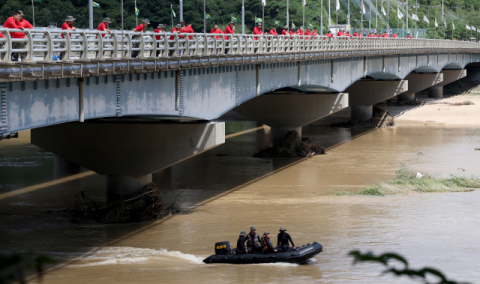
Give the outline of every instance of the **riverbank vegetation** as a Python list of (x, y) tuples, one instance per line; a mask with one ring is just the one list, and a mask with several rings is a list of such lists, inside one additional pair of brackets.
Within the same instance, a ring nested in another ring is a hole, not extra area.
[(480, 178), (474, 177), (463, 177), (451, 175), (449, 178), (436, 178), (426, 174), (421, 174), (409, 169), (402, 165), (400, 169), (396, 171), (396, 177), (392, 180), (385, 182), (377, 182), (358, 191), (338, 191), (333, 193), (338, 196), (345, 195), (366, 195), (381, 196), (406, 193), (411, 193), (415, 192), (420, 193), (447, 192), (465, 192), (474, 190), (480, 188)]

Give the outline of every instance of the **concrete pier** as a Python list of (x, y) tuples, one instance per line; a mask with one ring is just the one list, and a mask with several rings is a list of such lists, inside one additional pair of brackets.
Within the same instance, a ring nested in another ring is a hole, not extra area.
[(146, 185), (152, 182), (152, 173), (147, 175), (107, 175), (106, 186), (106, 195), (107, 203), (112, 201), (130, 196), (142, 188)]
[(438, 86), (433, 86), (427, 89), (428, 93), (428, 97), (431, 98), (439, 98), (439, 99), (443, 98), (443, 86), (440, 86), (436, 85)]
[(372, 119), (373, 115), (373, 105), (368, 106), (358, 105), (354, 105), (356, 106), (351, 106), (351, 120), (356, 121), (366, 121)]
[(54, 154), (54, 179), (57, 179), (76, 174), (81, 172), (81, 166), (60, 156)]

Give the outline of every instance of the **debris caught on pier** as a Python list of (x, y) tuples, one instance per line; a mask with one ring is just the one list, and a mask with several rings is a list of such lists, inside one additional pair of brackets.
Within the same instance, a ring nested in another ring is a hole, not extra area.
[(320, 143), (308, 137), (304, 137), (300, 138), (298, 132), (294, 131), (290, 131), (285, 134), (282, 142), (274, 144), (273, 146), (258, 150), (254, 155), (254, 157), (310, 157), (316, 155), (325, 153), (325, 149), (320, 144)]
[(333, 123), (329, 125), (332, 127), (349, 127), (353, 128), (362, 127), (368, 127), (383, 128), (395, 126), (395, 121), (394, 117), (390, 116), (390, 113), (388, 112), (388, 108), (386, 103), (380, 103), (373, 106), (373, 114), (372, 119), (368, 120), (350, 120), (345, 122)]
[(170, 214), (175, 211), (174, 205), (180, 196), (178, 194), (173, 200), (168, 203), (165, 202), (157, 186), (153, 183), (147, 185), (128, 198), (114, 201), (108, 204), (102, 202), (98, 202), (88, 197), (84, 190), (76, 195), (73, 207), (65, 210), (71, 215), (71, 221), (75, 223), (93, 220), (100, 223), (110, 224), (113, 223), (133, 223), (160, 219)]

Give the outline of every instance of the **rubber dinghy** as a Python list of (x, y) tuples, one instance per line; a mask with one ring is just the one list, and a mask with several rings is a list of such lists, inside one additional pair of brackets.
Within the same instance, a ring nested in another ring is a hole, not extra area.
[[(321, 244), (316, 242), (299, 247), (295, 250), (292, 249), (286, 252), (269, 253), (267, 254), (262, 253), (240, 254), (231, 251), (228, 242), (216, 243), (216, 254), (210, 256), (203, 260), (204, 263), (218, 263), (241, 264), (275, 263), (279, 262), (294, 263), (302, 262), (313, 257), (323, 251), (323, 248)], [(223, 250), (217, 248), (223, 246), (225, 246)]]

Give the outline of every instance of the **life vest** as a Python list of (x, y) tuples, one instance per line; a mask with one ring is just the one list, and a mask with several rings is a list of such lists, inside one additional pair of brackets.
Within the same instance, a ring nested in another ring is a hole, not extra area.
[[(263, 250), (266, 252), (268, 249), (268, 244), (270, 242), (270, 238), (266, 235), (263, 235), (261, 239), (262, 240)], [(268, 241), (267, 243), (266, 237), (268, 240)]]
[(247, 246), (251, 247), (255, 247), (256, 248), (261, 246), (261, 245), (258, 240), (259, 240), (259, 237), (257, 233), (253, 236), (249, 233), (248, 235), (247, 233)]

